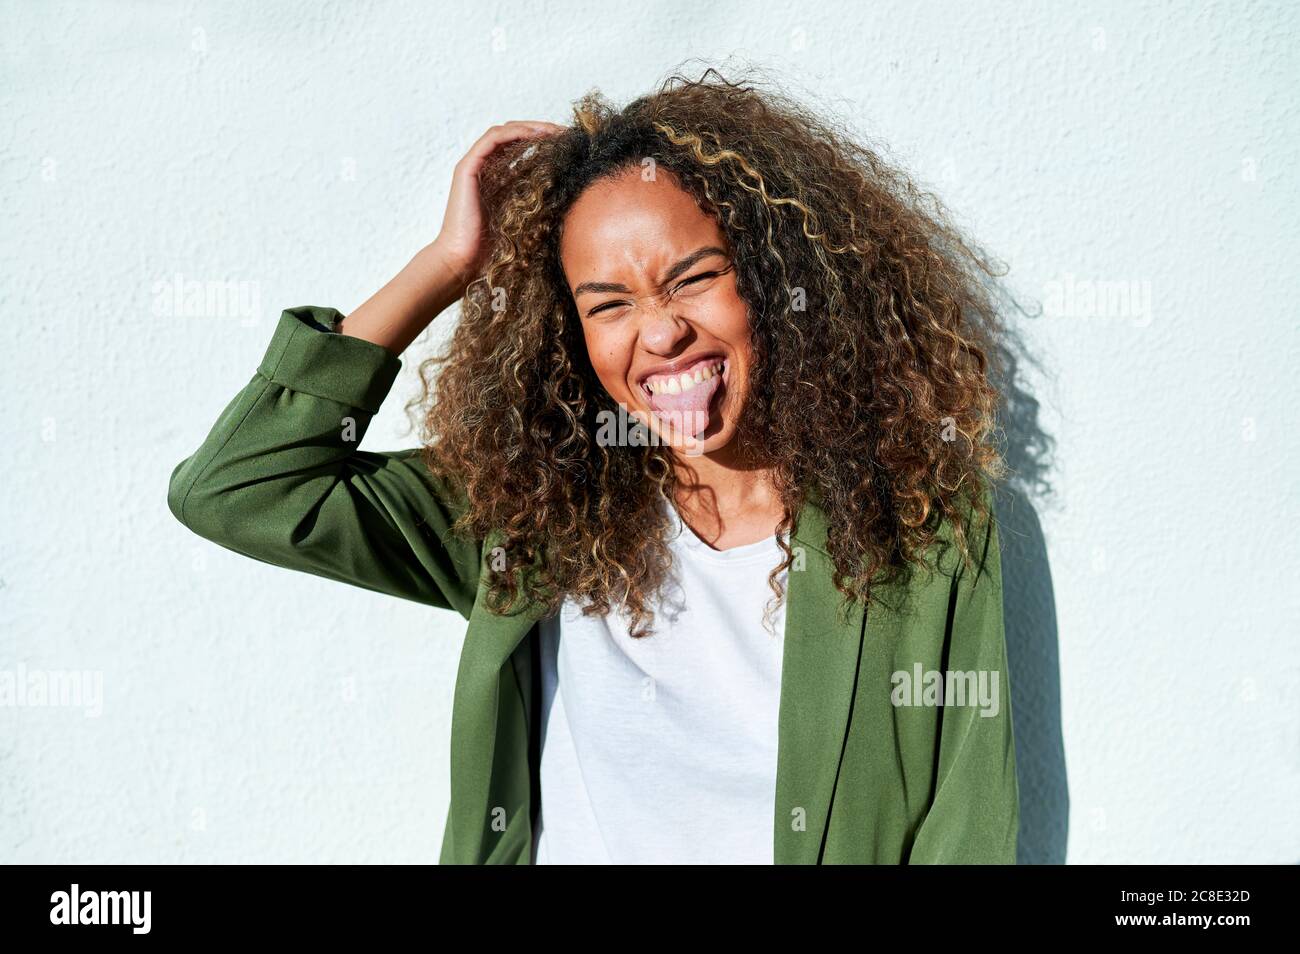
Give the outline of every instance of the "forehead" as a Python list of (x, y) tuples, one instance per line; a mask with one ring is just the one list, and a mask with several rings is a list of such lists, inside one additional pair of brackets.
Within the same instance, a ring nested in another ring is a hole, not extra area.
[(715, 220), (699, 208), (693, 196), (683, 190), (666, 170), (656, 169), (655, 179), (643, 180), (640, 168), (635, 168), (592, 185), (574, 203), (565, 218), (560, 254), (572, 288), (580, 281), (612, 277), (615, 272), (652, 273), (683, 258), (701, 246), (711, 244), (727, 247), (725, 236)]

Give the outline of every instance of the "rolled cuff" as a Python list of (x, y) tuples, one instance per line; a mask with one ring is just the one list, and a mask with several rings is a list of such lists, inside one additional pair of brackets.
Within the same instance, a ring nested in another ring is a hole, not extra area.
[(353, 336), (333, 333), (332, 329), (343, 316), (332, 307), (302, 306), (283, 310), (258, 372), (265, 378), (292, 390), (310, 394), (373, 414), (377, 412), (391, 388), (402, 365), (401, 360), (381, 345)]

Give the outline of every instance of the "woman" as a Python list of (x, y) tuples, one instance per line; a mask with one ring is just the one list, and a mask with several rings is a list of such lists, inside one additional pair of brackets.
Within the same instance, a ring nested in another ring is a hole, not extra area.
[[(204, 537), (254, 558), (451, 610), (469, 619), (453, 707), (451, 796), (442, 863), (691, 862), (1015, 862), (1018, 802), (991, 482), (1004, 468), (991, 440), (997, 395), (988, 378), (994, 313), (978, 279), (985, 266), (902, 174), (807, 110), (759, 83), (731, 84), (710, 69), (697, 82), (678, 76), (617, 112), (594, 93), (577, 103), (573, 126), (517, 121), (490, 128), (456, 166), (442, 231), (395, 278), (349, 316), (318, 306), (284, 311), (259, 370), (171, 479), (168, 504), (181, 522)], [(462, 314), (446, 353), (423, 364), (424, 446), (385, 454), (356, 448), (400, 370), (399, 357), (434, 317), (459, 299)]]

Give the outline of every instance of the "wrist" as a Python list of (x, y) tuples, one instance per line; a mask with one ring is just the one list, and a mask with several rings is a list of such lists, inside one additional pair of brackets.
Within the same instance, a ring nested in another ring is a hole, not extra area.
[(432, 297), (449, 304), (459, 299), (464, 293), (470, 278), (470, 268), (436, 240), (421, 249), (416, 255), (411, 264), (416, 268), (431, 292)]

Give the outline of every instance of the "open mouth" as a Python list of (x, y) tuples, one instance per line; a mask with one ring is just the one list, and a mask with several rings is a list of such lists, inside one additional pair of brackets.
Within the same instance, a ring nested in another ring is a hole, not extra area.
[(688, 394), (698, 387), (708, 384), (715, 377), (724, 376), (727, 369), (727, 361), (721, 357), (712, 356), (701, 359), (679, 372), (664, 374), (651, 374), (641, 381), (641, 387), (648, 398), (660, 397), (664, 398), (676, 395)]
[(711, 414), (710, 408), (716, 396), (723, 388), (727, 380), (728, 364), (727, 359), (714, 355), (704, 357), (679, 371), (650, 375), (643, 379), (640, 385), (650, 408), (661, 421), (682, 433), (694, 436), (707, 428)]

